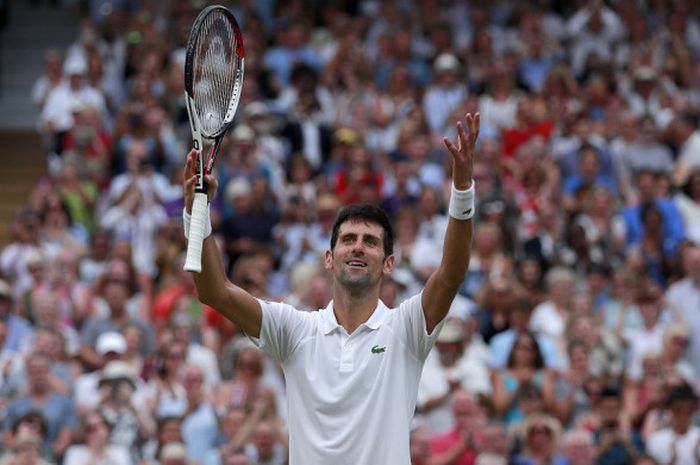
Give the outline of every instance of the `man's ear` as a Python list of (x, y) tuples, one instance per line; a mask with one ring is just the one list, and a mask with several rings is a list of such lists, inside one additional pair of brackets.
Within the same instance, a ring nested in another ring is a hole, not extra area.
[(332, 269), (332, 264), (333, 256), (332, 251), (328, 250), (326, 250), (324, 257), (324, 267), (327, 271)]
[(383, 275), (387, 275), (391, 273), (393, 271), (395, 262), (395, 257), (394, 255), (390, 255), (384, 260), (383, 269)]

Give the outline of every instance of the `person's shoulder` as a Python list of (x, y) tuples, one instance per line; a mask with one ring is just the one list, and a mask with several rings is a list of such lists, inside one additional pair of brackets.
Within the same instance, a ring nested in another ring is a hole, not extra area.
[(655, 431), (651, 433), (648, 437), (647, 442), (647, 446), (651, 447), (654, 445), (659, 445), (664, 444), (672, 441), (674, 434), (670, 427), (666, 427)]
[(666, 296), (672, 299), (682, 293), (688, 292), (692, 289), (693, 285), (692, 281), (688, 276), (674, 283), (669, 286), (666, 292)]

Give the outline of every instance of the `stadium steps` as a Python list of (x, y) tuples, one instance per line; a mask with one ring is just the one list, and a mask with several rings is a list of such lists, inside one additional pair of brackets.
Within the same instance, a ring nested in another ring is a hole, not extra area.
[(80, 20), (77, 12), (67, 8), (51, 7), (47, 1), (40, 1), (34, 6), (30, 0), (7, 0), (7, 23), (0, 33), (0, 130), (28, 130), (36, 127), (39, 110), (33, 106), (30, 100), (32, 85), (42, 71), (44, 52), (53, 46), (64, 51), (78, 36)]
[(36, 183), (47, 171), (47, 165), (42, 142), (36, 133), (32, 131), (0, 131), (0, 147), (4, 147), (4, 153), (2, 157), (2, 167), (0, 171), (0, 250), (10, 242), (9, 228), (12, 218), (22, 206), (26, 204), (30, 193)]

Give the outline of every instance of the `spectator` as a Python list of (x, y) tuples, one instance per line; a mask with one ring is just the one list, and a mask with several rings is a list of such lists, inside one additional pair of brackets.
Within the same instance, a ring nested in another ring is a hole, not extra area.
[(250, 441), (246, 449), (246, 454), (249, 460), (252, 465), (284, 465), (287, 460), (287, 454), (286, 447), (282, 438), (284, 432), (278, 430), (274, 423), (267, 421), (261, 421), (255, 428)]
[[(512, 351), (513, 346), (519, 335), (528, 332), (528, 328), (532, 312), (532, 305), (528, 300), (518, 299), (509, 304), (508, 309), (508, 329), (493, 336), (490, 341), (490, 355), (489, 364), (492, 369), (502, 369), (506, 366), (509, 355)], [(564, 361), (558, 350), (555, 340), (546, 335), (542, 334), (536, 336), (539, 349), (541, 350), (544, 364), (549, 368), (560, 369), (564, 366)]]
[(62, 71), (63, 55), (60, 50), (51, 48), (44, 53), (44, 70), (42, 75), (36, 79), (32, 87), (31, 100), (33, 104), (40, 108), (44, 106), (48, 96), (53, 90), (61, 84), (63, 80)]
[(113, 445), (108, 443), (110, 435), (110, 426), (102, 415), (94, 411), (86, 413), (82, 422), (82, 441), (76, 444), (70, 446), (67, 450), (62, 462), (63, 465), (81, 465), (87, 463), (109, 463), (115, 465), (133, 465), (134, 463), (131, 459), (127, 449), (117, 445)]
[[(99, 386), (103, 374), (102, 370), (95, 370), (80, 375), (75, 382), (75, 397), (78, 410), (81, 413), (96, 407), (102, 398), (102, 393)], [(121, 332), (104, 332), (98, 336), (95, 347), (95, 351), (97, 355), (103, 358), (105, 366), (115, 360), (122, 360), (127, 348), (127, 342)]]
[(133, 463), (137, 463), (141, 459), (142, 453), (140, 446), (154, 431), (153, 419), (144, 411), (137, 408), (134, 402), (137, 387), (134, 376), (128, 364), (119, 360), (115, 360), (106, 365), (102, 371), (99, 383), (101, 398), (95, 410), (105, 419), (109, 426), (109, 443), (128, 451), (128, 455)]
[(700, 244), (700, 169), (695, 169), (689, 173), (687, 181), (682, 186), (681, 190), (675, 195), (674, 200), (682, 216), (688, 240)]
[(6, 281), (0, 279), (0, 319), (5, 324), (7, 332), (2, 348), (4, 351), (21, 352), (25, 351), (28, 347), (32, 337), (32, 328), (28, 322), (23, 318), (17, 315), (17, 311), (13, 309), (14, 305), (14, 300), (10, 286)]
[(89, 366), (98, 367), (103, 366), (104, 361), (95, 351), (95, 344), (100, 334), (110, 331), (119, 331), (128, 324), (134, 324), (140, 327), (143, 331), (144, 336), (140, 351), (143, 356), (153, 353), (155, 349), (155, 344), (153, 332), (150, 323), (130, 316), (126, 309), (126, 303), (128, 292), (127, 284), (121, 281), (111, 280), (105, 286), (105, 299), (109, 307), (109, 315), (105, 317), (91, 317), (84, 325), (81, 330), (81, 341), (80, 356)]
[(470, 325), (469, 338), (465, 338), (467, 323), (456, 317), (450, 317), (443, 328), (434, 348), (428, 356), (419, 385), (417, 406), (418, 410), (425, 418), (426, 423), (432, 433), (436, 434), (443, 433), (451, 428), (454, 420), (450, 411), (451, 398), (456, 389), (463, 389), (475, 396), (486, 395), (491, 391), (484, 351), (483, 342), (477, 340), (473, 331), (474, 321)]
[(451, 408), (454, 421), (454, 426), (451, 431), (432, 437), (430, 441), (430, 458), (441, 463), (453, 463), (457, 465), (473, 464), (477, 453), (476, 447), (479, 429), (483, 420), (483, 413), (475, 397), (463, 390), (456, 390), (451, 399)]
[(599, 420), (599, 425), (593, 433), (596, 447), (597, 465), (627, 464), (639, 453), (644, 450), (644, 444), (638, 432), (633, 427), (626, 423), (621, 408), (621, 394), (618, 389), (609, 387), (602, 391), (595, 407)]
[(49, 462), (41, 457), (41, 442), (39, 437), (34, 433), (29, 430), (22, 430), (17, 436), (12, 445), (12, 452), (3, 455), (0, 459), (0, 464), (5, 465), (53, 465), (54, 462)]
[(418, 425), (411, 429), (410, 444), (410, 465), (428, 465), (431, 463), (429, 459), (430, 449), (430, 431), (428, 427), (424, 425)]
[(557, 420), (546, 415), (539, 414), (531, 414), (526, 419), (523, 425), (523, 448), (520, 454), (515, 457), (513, 461), (514, 465), (527, 465), (544, 464), (561, 465), (568, 464), (566, 457), (559, 453), (559, 440), (561, 431), (561, 427)]
[(679, 243), (685, 236), (683, 221), (677, 207), (672, 200), (665, 199), (658, 196), (658, 174), (648, 170), (639, 170), (636, 175), (636, 186), (639, 194), (638, 203), (623, 208), (621, 212), (626, 222), (627, 228), (627, 237), (626, 242), (628, 246), (637, 242), (641, 239), (644, 233), (644, 225), (641, 213), (644, 205), (654, 205), (661, 214), (661, 232), (663, 239), (663, 249), (668, 255), (676, 252)]
[(155, 260), (154, 232), (167, 221), (167, 213), (162, 204), (181, 196), (181, 191), (176, 187), (172, 186), (164, 175), (157, 173), (148, 157), (145, 144), (141, 142), (133, 142), (126, 153), (127, 165), (127, 172), (114, 178), (110, 186), (111, 204), (102, 217), (101, 226), (115, 235), (121, 236), (133, 244), (132, 260), (137, 270), (148, 276), (155, 276)]
[(575, 276), (570, 269), (563, 267), (555, 267), (548, 271), (545, 279), (548, 295), (548, 299), (534, 308), (529, 327), (530, 330), (538, 334), (544, 334), (558, 341), (564, 333), (565, 326), (569, 315), (569, 305), (575, 283)]
[(682, 465), (697, 463), (700, 458), (698, 447), (700, 443), (700, 428), (694, 425), (692, 419), (697, 410), (697, 397), (692, 387), (688, 385), (680, 385), (672, 390), (666, 402), (671, 417), (669, 427), (654, 432), (647, 441), (648, 454), (661, 463), (671, 463)]
[(659, 352), (662, 346), (665, 323), (661, 317), (662, 312), (661, 293), (659, 287), (649, 282), (641, 288), (637, 299), (638, 308), (644, 325), (638, 329), (624, 329), (620, 335), (628, 349), (628, 362), (625, 373), (628, 378), (635, 381), (641, 379), (642, 369), (642, 358), (646, 352)]
[(688, 174), (695, 168), (700, 167), (700, 161), (697, 154), (700, 147), (700, 131), (697, 127), (697, 123), (690, 114), (681, 114), (672, 119), (667, 126), (667, 132), (669, 141), (677, 150), (677, 161), (674, 174), (674, 180), (677, 185), (681, 185), (687, 181)]
[(76, 105), (91, 105), (104, 115), (106, 111), (106, 103), (103, 95), (84, 80), (87, 72), (87, 64), (84, 59), (75, 57), (64, 62), (63, 71), (66, 81), (52, 90), (47, 96), (40, 118), (42, 132), (46, 133), (52, 141), (51, 149), (54, 154), (59, 155), (63, 153), (63, 137), (72, 127), (74, 123), (72, 112)]
[(201, 463), (215, 446), (215, 442), (218, 436), (218, 422), (214, 407), (207, 399), (208, 393), (204, 387), (204, 375), (202, 369), (196, 365), (185, 365), (182, 372), (182, 384), (185, 390), (187, 403), (187, 409), (184, 415), (182, 426), (182, 436), (187, 449), (188, 457)]
[(277, 410), (275, 395), (274, 391), (263, 383), (264, 363), (263, 355), (258, 349), (242, 342), (234, 356), (233, 375), (231, 379), (218, 385), (213, 394), (214, 404), (217, 411), (222, 414), (231, 408), (242, 408), (248, 411), (262, 409), (264, 417), (274, 416)]
[(493, 403), (495, 414), (507, 424), (513, 423), (524, 419), (526, 415), (521, 404), (522, 398), (527, 397), (530, 390), (534, 390), (542, 398), (545, 408), (552, 406), (553, 384), (554, 379), (551, 372), (546, 370), (540, 349), (536, 339), (532, 333), (525, 332), (518, 335), (513, 344), (506, 366), (502, 370), (496, 369), (492, 371)]
[(221, 376), (218, 361), (216, 356), (212, 350), (197, 342), (195, 331), (194, 323), (189, 315), (181, 311), (172, 315), (171, 322), (173, 341), (182, 343), (187, 345), (186, 363), (199, 367), (203, 372), (205, 386), (208, 391), (221, 382)]
[(587, 345), (581, 340), (572, 339), (567, 346), (567, 352), (569, 363), (568, 369), (556, 374), (555, 399), (552, 411), (564, 425), (576, 425), (583, 416), (593, 408), (585, 391), (585, 383), (591, 375), (590, 370), (591, 364)]
[(61, 457), (71, 443), (78, 424), (74, 402), (70, 397), (57, 393), (49, 384), (50, 362), (48, 357), (40, 353), (31, 353), (26, 360), (27, 374), (27, 391), (10, 402), (7, 408), (3, 424), (4, 428), (4, 442), (7, 447), (11, 447), (12, 441), (11, 425), (22, 415), (32, 410), (38, 410), (47, 420), (47, 433), (44, 439), (44, 444), (50, 451), (52, 458)]
[(164, 417), (184, 415), (187, 409), (186, 393), (180, 377), (185, 361), (187, 346), (183, 343), (173, 341), (171, 337), (162, 336), (162, 341), (154, 363), (154, 371), (138, 397), (138, 403), (151, 415), (157, 419)]
[(443, 53), (436, 58), (433, 64), (433, 84), (427, 89), (423, 98), (424, 110), (428, 120), (428, 125), (432, 134), (441, 135), (447, 130), (448, 116), (466, 97), (466, 91), (459, 81), (461, 66), (458, 59), (451, 53)]
[(691, 244), (685, 251), (683, 255), (683, 263), (684, 277), (679, 281), (671, 285), (668, 289), (666, 295), (666, 300), (671, 308), (674, 309), (674, 318), (680, 323), (688, 326), (691, 332), (690, 337), (690, 346), (687, 352), (688, 359), (695, 369), (695, 376), (697, 380), (700, 375), (700, 328), (700, 324), (694, 316), (692, 312), (694, 299), (700, 296), (700, 247)]
[(155, 434), (144, 447), (144, 465), (159, 465), (157, 460), (163, 448), (170, 444), (174, 443), (178, 444), (182, 443), (182, 417), (176, 416), (167, 416), (158, 419), (156, 423), (156, 430)]
[(573, 429), (564, 434), (563, 441), (562, 452), (568, 459), (570, 465), (587, 465), (595, 463), (595, 450), (591, 433), (583, 429)]

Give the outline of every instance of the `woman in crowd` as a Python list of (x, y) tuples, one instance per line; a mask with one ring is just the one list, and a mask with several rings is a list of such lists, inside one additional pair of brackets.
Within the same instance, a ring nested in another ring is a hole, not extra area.
[(520, 403), (522, 394), (532, 388), (541, 396), (545, 408), (549, 409), (553, 404), (554, 377), (545, 367), (543, 358), (536, 339), (533, 334), (525, 332), (518, 335), (513, 346), (505, 369), (492, 371), (493, 405), (495, 414), (508, 424), (523, 420), (525, 416)]

